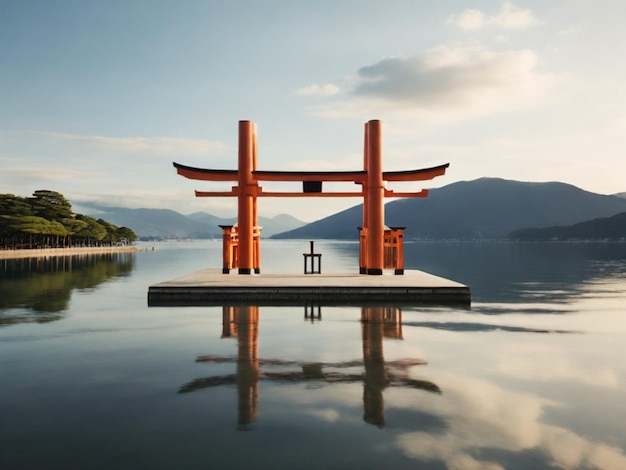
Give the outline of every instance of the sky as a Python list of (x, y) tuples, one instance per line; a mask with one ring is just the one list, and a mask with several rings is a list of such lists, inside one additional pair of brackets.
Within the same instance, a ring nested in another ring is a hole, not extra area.
[[(237, 215), (234, 198), (195, 198), (194, 191), (228, 190), (232, 184), (189, 180), (177, 175), (171, 163), (215, 169), (236, 169), (238, 120), (254, 120), (258, 130), (258, 167), (262, 170), (362, 170), (363, 123), (375, 118), (383, 122), (383, 170), (408, 170), (450, 163), (447, 174), (430, 181), (388, 187), (404, 191), (441, 187), (455, 182), (490, 177), (532, 182), (561, 181), (602, 195), (626, 191), (626, 33), (626, 2), (620, 0), (453, 1), (409, 0), (263, 0), (0, 0), (0, 192), (29, 197), (37, 189), (57, 190), (70, 200), (76, 212), (90, 213), (89, 204), (172, 209), (185, 214), (202, 211), (225, 217)], [(357, 198), (261, 198), (258, 212), (268, 218), (286, 212), (304, 221), (314, 221), (362, 202)], [(265, 190), (301, 190), (287, 184), (262, 182)], [(354, 191), (352, 182), (324, 188)]]

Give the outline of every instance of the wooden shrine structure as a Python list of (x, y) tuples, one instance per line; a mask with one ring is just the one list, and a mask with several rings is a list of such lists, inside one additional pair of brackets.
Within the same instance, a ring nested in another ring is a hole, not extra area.
[[(401, 171), (382, 171), (382, 144), (381, 121), (371, 120), (365, 124), (364, 136), (363, 169), (355, 171), (260, 171), (257, 166), (257, 139), (256, 124), (250, 121), (239, 121), (238, 138), (238, 168), (234, 170), (210, 169), (190, 167), (174, 162), (177, 173), (189, 179), (211, 181), (232, 181), (237, 183), (230, 191), (195, 191), (196, 197), (236, 197), (238, 212), (236, 226), (221, 226), (223, 233), (223, 273), (228, 273), (230, 269), (238, 268), (238, 274), (260, 273), (260, 228), (258, 224), (257, 197), (359, 197), (363, 199), (363, 223), (359, 229), (360, 249), (359, 270), (361, 274), (382, 275), (384, 269), (394, 269), (396, 274), (402, 274), (404, 270), (402, 244), (404, 227), (386, 228), (384, 222), (384, 198), (403, 198), (428, 197), (428, 190), (413, 192), (396, 192), (385, 188), (385, 182), (429, 181), (437, 176), (444, 175), (449, 163), (430, 168)], [(258, 184), (262, 181), (283, 182), (303, 182), (302, 192), (278, 192), (266, 191)], [(351, 182), (361, 186), (354, 191), (338, 191), (326, 192), (322, 190), (323, 182)]]

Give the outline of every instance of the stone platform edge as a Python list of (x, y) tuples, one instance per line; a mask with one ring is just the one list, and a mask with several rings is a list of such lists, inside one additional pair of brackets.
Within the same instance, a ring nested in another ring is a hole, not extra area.
[(371, 305), (451, 305), (469, 307), (471, 303), (470, 287), (449, 280), (425, 273), (415, 271), (412, 276), (364, 276), (356, 274), (333, 274), (317, 276), (280, 275), (274, 274), (266, 277), (262, 275), (247, 277), (234, 274), (227, 275), (211, 274), (208, 270), (150, 286), (148, 292), (148, 306), (196, 306), (251, 305), (275, 306), (290, 305), (350, 305), (354, 306)]

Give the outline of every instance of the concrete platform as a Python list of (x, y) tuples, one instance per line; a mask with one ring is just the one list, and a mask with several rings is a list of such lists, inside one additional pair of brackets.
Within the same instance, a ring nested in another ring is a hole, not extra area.
[(363, 275), (352, 273), (305, 274), (299, 273), (266, 273), (250, 275), (222, 274), (221, 270), (208, 269), (150, 286), (148, 293), (148, 306), (219, 305), (380, 305), (412, 305), (429, 304), (469, 306), (471, 302), (470, 288), (462, 284), (417, 270), (408, 270), (402, 275), (384, 274), (379, 276)]

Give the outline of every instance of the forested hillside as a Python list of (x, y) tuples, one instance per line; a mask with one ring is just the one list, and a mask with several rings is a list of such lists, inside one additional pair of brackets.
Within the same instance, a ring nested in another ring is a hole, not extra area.
[(531, 228), (514, 231), (509, 236), (510, 239), (527, 241), (543, 241), (550, 240), (554, 241), (575, 240), (606, 240), (621, 241), (626, 240), (626, 212), (607, 218), (599, 218), (568, 226), (558, 226), (542, 228)]
[(74, 213), (68, 200), (61, 194), (55, 191), (45, 190), (36, 190), (31, 197), (22, 197), (11, 194), (0, 194), (0, 249), (17, 249), (109, 246), (130, 243), (137, 239), (136, 234), (130, 229), (126, 227), (118, 227), (102, 219), (97, 219), (84, 215)]

